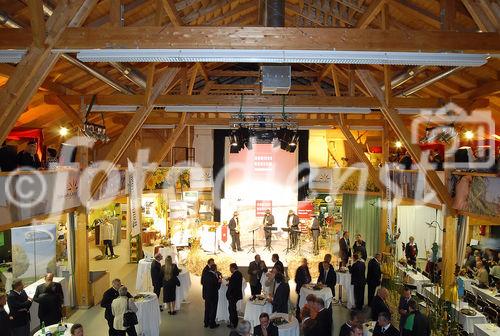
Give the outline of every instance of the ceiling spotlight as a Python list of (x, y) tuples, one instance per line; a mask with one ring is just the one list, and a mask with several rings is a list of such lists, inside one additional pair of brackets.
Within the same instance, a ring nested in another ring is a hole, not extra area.
[(402, 148), (402, 142), (400, 141), (396, 141), (395, 143), (395, 147), (399, 149), (400, 148)]
[(464, 133), (464, 137), (468, 140), (472, 140), (474, 136), (474, 133), (471, 131), (469, 130)]
[(60, 136), (64, 137), (68, 135), (69, 134), (69, 130), (65, 127), (60, 127), (59, 132)]
[(231, 132), (230, 138), (231, 146), (235, 147), (238, 146), (238, 139), (235, 131)]

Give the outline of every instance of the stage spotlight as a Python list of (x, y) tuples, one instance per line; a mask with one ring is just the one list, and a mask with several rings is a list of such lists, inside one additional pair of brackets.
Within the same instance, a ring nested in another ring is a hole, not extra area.
[(472, 131), (468, 130), (464, 133), (464, 137), (468, 140), (472, 140), (474, 137), (474, 133)]

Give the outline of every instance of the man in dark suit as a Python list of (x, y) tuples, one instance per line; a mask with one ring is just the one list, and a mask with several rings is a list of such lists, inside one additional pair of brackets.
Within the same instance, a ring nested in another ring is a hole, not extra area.
[[(161, 261), (163, 257), (160, 253), (156, 253), (154, 260), (152, 262), (150, 271), (153, 288), (154, 293), (157, 295), (158, 299), (160, 298), (160, 293), (163, 286), (163, 278), (164, 276), (161, 264)], [(160, 311), (163, 311), (163, 305), (160, 304)]]
[(371, 306), (371, 319), (376, 321), (380, 313), (385, 312), (389, 314), (390, 314), (390, 310), (388, 305), (387, 303), (387, 299), (389, 295), (389, 291), (385, 288), (384, 287), (380, 287), (377, 292), (377, 295), (373, 298)]
[(317, 283), (327, 285), (332, 291), (333, 297), (335, 297), (336, 274), (333, 266), (331, 262), (332, 257), (331, 254), (325, 254), (324, 261), (319, 263), (318, 267), (319, 271), (319, 275)]
[[(275, 219), (273, 214), (271, 213), (270, 209), (267, 209), (264, 216), (263, 221), (263, 226), (264, 228), (268, 228), (272, 227), (275, 223)], [(270, 230), (265, 230), (266, 247), (271, 247), (271, 243), (272, 233)]]
[(318, 313), (316, 318), (317, 324), (317, 330), (318, 336), (331, 336), (332, 334), (333, 321), (332, 320), (332, 314), (331, 310), (325, 308), (325, 303), (322, 298), (316, 297), (316, 306)]
[(271, 323), (270, 322), (270, 318), (268, 314), (264, 312), (265, 313), (261, 313), (259, 317), (260, 325), (255, 326), (253, 335), (256, 336), (279, 336), (279, 334), (278, 327)]
[(312, 281), (311, 276), (309, 271), (307, 259), (303, 258), (301, 262), (301, 266), (298, 267), (296, 271), (295, 278), (294, 278), (296, 285), (296, 292), (298, 295), (296, 313), (297, 320), (298, 318), (300, 322), (300, 310), (299, 306), (300, 298), (300, 291), (303, 285), (308, 284)]
[(29, 141), (26, 148), (17, 154), (17, 162), (19, 167), (29, 167), (34, 169), (38, 169), (41, 167), (41, 163), (39, 158), (37, 154), (37, 142), (33, 140)]
[(394, 327), (391, 323), (391, 316), (389, 313), (385, 312), (381, 312), (378, 316), (376, 325), (373, 332), (373, 336), (400, 336), (400, 334), (399, 330)]
[(253, 296), (261, 294), (262, 287), (261, 280), (263, 274), (267, 273), (267, 267), (264, 261), (260, 259), (260, 255), (255, 255), (254, 260), (249, 264), (248, 271), (250, 278), (251, 295)]
[(350, 317), (348, 321), (342, 325), (340, 329), (339, 336), (350, 336), (354, 325), (357, 325), (360, 321), (359, 312), (355, 310), (350, 310), (350, 314), (349, 315)]
[(293, 210), (289, 210), (289, 213), (287, 217), (287, 227), (292, 231), (289, 233), (291, 237), (291, 248), (293, 249), (297, 246), (298, 240), (298, 235), (296, 231), (299, 229), (299, 217), (295, 214)]
[(354, 254), (358, 253), (363, 260), (366, 261), (367, 259), (367, 253), (366, 246), (366, 242), (362, 240), (361, 235), (362, 234), (356, 234), (355, 239), (355, 241), (353, 245), (352, 251)]
[(284, 267), (283, 263), (279, 260), (279, 255), (277, 254), (273, 254), (272, 256), (272, 260), (274, 264), (274, 266), (280, 273), (284, 275), (285, 273)]
[(228, 305), (230, 325), (231, 328), (236, 328), (238, 323), (237, 306), (236, 308), (237, 302), (243, 298), (242, 289), (242, 280), (243, 278), (241, 273), (238, 269), (237, 263), (230, 264), (230, 269), (231, 275), (229, 279), (226, 297), (228, 301)]
[(351, 256), (352, 255), (350, 245), (349, 237), (349, 233), (348, 231), (344, 231), (342, 238), (340, 238), (339, 243), (339, 255), (343, 266), (347, 266), (348, 262), (348, 260)]
[(272, 312), (284, 313), (288, 313), (288, 304), (289, 300), (290, 288), (288, 284), (285, 280), (284, 275), (278, 272), (275, 277), (275, 284), (276, 282), (274, 294), (268, 301), (272, 304)]
[(6, 293), (0, 292), (0, 323), (1, 329), (3, 333), (2, 335), (10, 336), (12, 335), (11, 322), (11, 318), (10, 314), (6, 313), (5, 306), (7, 302), (7, 297)]
[[(112, 282), (112, 287), (105, 291), (102, 298), (101, 303), (101, 307), (105, 308), (105, 318), (108, 322), (109, 330), (108, 332), (109, 336), (113, 336), (118, 335), (117, 331), (113, 327), (114, 317), (112, 313), (111, 306), (113, 300), (119, 297), (118, 289), (122, 287), (121, 280), (119, 279), (114, 279)], [(131, 296), (129, 292), (127, 295), (130, 299)]]
[(409, 310), (409, 314), (406, 319), (404, 326), (402, 330), (402, 336), (430, 336), (431, 334), (430, 326), (428, 318), (421, 313), (418, 309), (417, 302), (411, 299), (408, 304)]
[(359, 259), (359, 254), (354, 254), (353, 257), (354, 263), (350, 266), (349, 270), (351, 274), (351, 283), (354, 287), (354, 292), (355, 306), (357, 310), (362, 310), (364, 303), (364, 294), (366, 283), (366, 277), (365, 275), (366, 271), (366, 267), (364, 262)]
[(5, 141), (0, 149), (0, 170), (3, 172), (9, 172), (15, 170), (17, 167), (17, 152), (15, 147), (7, 144)]
[(400, 315), (400, 322), (399, 329), (402, 330), (404, 326), (404, 324), (409, 313), (409, 303), (411, 299), (411, 292), (410, 288), (406, 287), (405, 287), (401, 296), (400, 299), (398, 307), (398, 311)]
[(204, 326), (205, 328), (209, 327), (209, 323), (210, 307), (211, 302), (208, 301), (204, 298), (207, 296), (207, 292), (210, 288), (208, 287), (204, 287), (209, 285), (209, 283), (210, 279), (207, 278), (211, 276), (210, 272), (212, 271), (213, 264), (214, 266), (215, 264), (214, 260), (215, 259), (212, 258), (208, 259), (207, 264), (202, 271), (201, 278), (202, 292), (202, 296), (205, 302), (204, 319)]
[(313, 241), (313, 251), (314, 255), (320, 254), (319, 253), (319, 243), (320, 229), (319, 220), (317, 214), (313, 214), (312, 222), (311, 226), (311, 230)]
[(368, 264), (367, 276), (368, 292), (367, 296), (368, 300), (368, 305), (372, 306), (371, 305), (372, 300), (375, 293), (376, 288), (381, 284), (382, 275), (380, 263), (381, 263), (381, 254), (377, 253), (374, 258), (371, 259)]
[(64, 296), (61, 284), (53, 281), (54, 275), (50, 272), (45, 275), (45, 283), (38, 285), (34, 295), (33, 300), (39, 304), (38, 311), (38, 315), (40, 322), (44, 322), (46, 326), (48, 326), (60, 322), (62, 317), (62, 307), (64, 303)]
[(29, 298), (24, 290), (24, 285), (22, 280), (17, 279), (12, 282), (12, 289), (7, 297), (7, 301), (10, 311), (12, 331), (12, 336), (30, 336), (30, 315), (29, 311), (33, 300)]
[(238, 219), (239, 214), (236, 210), (233, 214), (233, 216), (229, 222), (230, 235), (231, 235), (232, 242), (231, 244), (233, 252), (240, 251), (242, 251), (240, 241), (240, 232), (239, 217)]
[(418, 249), (417, 245), (414, 241), (414, 237), (410, 236), (409, 238), (409, 242), (406, 244), (405, 249), (405, 256), (409, 265), (416, 266), (416, 261), (418, 254)]
[(204, 270), (205, 273), (202, 276), (202, 296), (205, 302), (205, 313), (204, 326), (205, 328), (210, 327), (211, 329), (215, 329), (219, 326), (216, 322), (216, 317), (219, 294), (218, 292), (220, 288), (222, 282), (222, 278), (218, 275), (217, 271), (217, 267), (213, 260), (214, 259), (209, 259), (208, 263)]

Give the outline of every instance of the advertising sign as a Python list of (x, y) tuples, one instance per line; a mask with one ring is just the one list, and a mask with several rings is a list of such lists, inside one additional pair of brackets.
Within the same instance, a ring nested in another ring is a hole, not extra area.
[(264, 217), (265, 213), (266, 210), (268, 209), (272, 211), (272, 200), (256, 200), (256, 204), (255, 208), (256, 212), (256, 217)]

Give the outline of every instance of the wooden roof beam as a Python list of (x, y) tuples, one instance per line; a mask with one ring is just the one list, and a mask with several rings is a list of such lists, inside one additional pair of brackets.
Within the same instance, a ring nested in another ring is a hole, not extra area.
[(44, 46), (44, 42), (46, 38), (46, 30), (44, 17), (43, 6), (43, 2), (40, 0), (28, 0), (28, 5), (31, 24), (31, 28), (33, 35), (33, 42), (36, 47), (41, 48)]
[(482, 7), (478, 5), (475, 1), (471, 0), (462, 0), (463, 4), (481, 31), (486, 32), (493, 32), (497, 31), (495, 25), (490, 21), (488, 17), (484, 12)]
[(363, 29), (368, 27), (381, 10), (386, 1), (387, 0), (373, 0), (368, 8), (364, 13), (358, 20), (356, 23), (355, 27)]
[(368, 70), (356, 70), (357, 75), (373, 97), (376, 97), (380, 104), (382, 113), (384, 117), (389, 123), (399, 139), (410, 154), (417, 165), (419, 170), (425, 173), (426, 179), (431, 187), (433, 188), (440, 201), (446, 206), (449, 212), (454, 212), (452, 205), (452, 199), (447, 189), (437, 175), (436, 171), (427, 169), (421, 162), (422, 152), (418, 146), (412, 142), (412, 137), (409, 130), (406, 127), (401, 117), (393, 106), (389, 106), (386, 101), (385, 95), (377, 81)]
[(174, 26), (181, 26), (183, 23), (183, 21), (176, 9), (175, 4), (173, 0), (162, 0), (163, 6), (170, 20)]
[(258, 4), (253, 1), (249, 1), (245, 3), (239, 3), (235, 8), (231, 9), (228, 11), (219, 16), (215, 17), (212, 19), (206, 22), (205, 24), (210, 26), (213, 25), (221, 25), (225, 20), (230, 18), (235, 15), (240, 13), (245, 12), (253, 8), (257, 10), (257, 5)]
[(424, 22), (434, 28), (441, 29), (441, 23), (438, 17), (434, 16), (433, 14), (426, 11), (418, 7), (412, 3), (406, 0), (390, 0), (389, 4), (394, 7), (403, 12), (416, 18), (420, 21)]
[(496, 94), (500, 94), (500, 81), (492, 81), (483, 85), (468, 91), (453, 96), (454, 98), (467, 99), (476, 99), (484, 97), (491, 96)]

